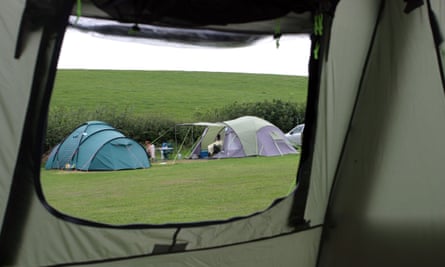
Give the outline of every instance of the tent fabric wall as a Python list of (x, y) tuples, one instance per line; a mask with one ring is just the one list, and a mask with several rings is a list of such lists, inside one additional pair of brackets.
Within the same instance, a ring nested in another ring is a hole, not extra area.
[(10, 193), (14, 173), (22, 136), (24, 122), (26, 115), (28, 102), (30, 97), (34, 71), (33, 70), (37, 56), (42, 31), (35, 31), (28, 39), (28, 48), (22, 55), (20, 60), (16, 60), (14, 56), (16, 48), (16, 43), (8, 40), (17, 40), (19, 34), (17, 30), (20, 28), (21, 19), (25, 6), (25, 1), (8, 1), (8, 3), (2, 3), (0, 31), (1, 40), (0, 45), (1, 52), (0, 55), (0, 79), (1, 83), (0, 96), (0, 108), (1, 106), (0, 119), (1, 124), (0, 131), (1, 140), (0, 159), (0, 178), (0, 224), (3, 222)]
[[(311, 166), (309, 193), (304, 218), (311, 218), (311, 224), (316, 225), (322, 223), (325, 218), (325, 210), (329, 201), (330, 191), (342, 151), (346, 136), (349, 130), (349, 125), (357, 96), (363, 70), (365, 66), (367, 54), (372, 42), (373, 31), (376, 27), (381, 1), (349, 1), (342, 0), (337, 8), (332, 27), (327, 55), (327, 59), (324, 64), (320, 80), (320, 94), (317, 109), (315, 144), (313, 151), (313, 158)], [(351, 14), (356, 14), (360, 19), (351, 24)]]
[(95, 170), (109, 170), (111, 165), (111, 169), (116, 170), (129, 169), (148, 168), (150, 165), (147, 154), (141, 145), (135, 141), (125, 137), (121, 137), (112, 140), (108, 142), (101, 147), (98, 153), (94, 157), (90, 164), (90, 169)]
[(263, 156), (279, 156), (287, 154), (295, 154), (296, 150), (290, 144), (285, 137), (282, 131), (278, 129), (274, 126), (266, 126), (257, 131), (257, 140), (265, 140), (269, 139), (273, 142), (264, 142), (258, 143), (257, 151), (258, 155)]
[[(80, 144), (86, 140), (86, 137), (95, 138), (90, 136), (98, 131), (109, 130), (113, 131), (106, 132), (105, 135), (113, 135), (113, 137), (120, 137), (124, 135), (119, 132), (115, 131), (113, 127), (105, 123), (96, 121), (90, 121), (79, 126), (70, 133), (67, 137), (52, 150), (49, 156), (45, 167), (48, 169), (54, 168), (57, 169), (64, 169), (66, 164), (72, 164), (74, 159), (77, 163), (79, 158), (78, 154), (88, 149), (87, 153), (90, 154), (97, 150), (97, 146), (98, 140), (96, 140), (89, 145), (85, 145), (83, 150), (79, 151)], [(108, 138), (100, 138), (101, 141), (108, 139)], [(80, 159), (82, 160), (85, 158), (81, 155)], [(101, 145), (99, 141), (99, 146)]]
[(72, 266), (124, 266), (135, 267), (145, 265), (149, 262), (151, 266), (200, 266), (243, 267), (268, 266), (314, 266), (316, 261), (317, 247), (318, 240), (321, 232), (320, 229), (314, 229), (301, 234), (286, 235), (278, 238), (261, 240), (250, 243), (224, 247), (216, 249), (198, 250), (185, 253), (175, 253), (167, 255), (161, 255), (153, 256), (148, 259), (143, 257), (137, 257), (107, 262), (93, 263)]
[[(335, 177), (335, 186), (333, 190), (327, 225), (336, 224), (335, 228), (326, 227), (326, 238), (322, 249), (320, 266), (341, 266), (347, 264), (366, 266), (444, 266), (445, 260), (441, 247), (445, 244), (444, 214), (442, 205), (445, 185), (444, 145), (445, 125), (445, 99), (441, 63), (436, 52), (433, 29), (426, 5), (407, 14), (403, 12), (402, 2), (386, 1), (382, 7), (373, 43), (369, 48), (369, 58), (362, 74), (363, 80), (360, 85), (350, 124), (351, 131), (346, 136), (344, 147)], [(350, 246), (362, 241), (363, 246)], [(348, 251), (342, 250), (345, 246), (349, 246)], [(377, 254), (385, 256), (373, 257)]]
[[(445, 257), (441, 250), (445, 244), (445, 217), (443, 211), (445, 181), (444, 174), (445, 99), (440, 49), (442, 40), (433, 38), (435, 29), (443, 33), (445, 28), (445, 12), (441, 0), (409, 1), (341, 0), (336, 9), (319, 10), (319, 1), (306, 11), (324, 15), (322, 34), (317, 31), (313, 36), (314, 48), (311, 59), (310, 87), (303, 150), (296, 191), (276, 201), (267, 209), (250, 216), (222, 221), (172, 225), (134, 225), (116, 226), (87, 221), (60, 213), (46, 203), (39, 180), (41, 150), (46, 118), (63, 32), (75, 1), (43, 1), (5, 0), (0, 2), (0, 86), (0, 134), (1, 138), (0, 165), (0, 266), (259, 266), (445, 266)], [(99, 10), (89, 1), (84, 0), (85, 14), (109, 18), (113, 15)], [(296, 210), (304, 213), (305, 224), (294, 224), (290, 217)], [(294, 200), (308, 193), (302, 210)], [(414, 2), (422, 4), (408, 13), (403, 10)], [(312, 25), (305, 15), (293, 21), (304, 20), (305, 25)], [(335, 6), (336, 1), (323, 1), (324, 4)], [(168, 247), (161, 255), (157, 251), (161, 247)], [(243, 29), (259, 25), (247, 23)], [(226, 23), (235, 28), (232, 20)], [(277, 27), (270, 27), (272, 35)], [(333, 14), (331, 26), (329, 14)]]
[(102, 150), (105, 145), (112, 140), (124, 137), (123, 134), (115, 130), (101, 130), (92, 134), (85, 138), (83, 142), (76, 148), (76, 152), (74, 162), (79, 170), (93, 170), (91, 164), (95, 157), (102, 154), (103, 155), (105, 151)]
[(147, 154), (142, 146), (132, 139), (128, 138), (111, 126), (103, 122), (97, 121), (90, 121), (78, 127), (59, 144), (53, 149), (48, 158), (45, 169), (74, 169), (86, 171), (89, 170), (116, 170), (129, 169), (148, 168), (150, 165)]
[(244, 150), (244, 149), (243, 145), (238, 137), (238, 136), (232, 128), (228, 128), (225, 134), (224, 141), (224, 146), (222, 150), (217, 156), (220, 157), (245, 157), (247, 156)]

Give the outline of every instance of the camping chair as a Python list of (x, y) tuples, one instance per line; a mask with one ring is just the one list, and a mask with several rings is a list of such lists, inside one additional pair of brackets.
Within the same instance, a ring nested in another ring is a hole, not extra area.
[(173, 146), (169, 143), (164, 142), (163, 144), (162, 142), (161, 151), (161, 155), (162, 159), (168, 160), (170, 155), (173, 151)]

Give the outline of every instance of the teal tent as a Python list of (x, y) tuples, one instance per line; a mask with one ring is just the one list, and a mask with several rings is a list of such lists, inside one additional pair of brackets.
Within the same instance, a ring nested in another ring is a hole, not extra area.
[(97, 121), (91, 121), (83, 124), (78, 127), (59, 144), (53, 149), (49, 157), (45, 166), (46, 169), (73, 169), (86, 171), (91, 170), (116, 170), (129, 169), (148, 168), (150, 165), (147, 154), (142, 146), (135, 141), (125, 136), (120, 132), (111, 126), (103, 122)]

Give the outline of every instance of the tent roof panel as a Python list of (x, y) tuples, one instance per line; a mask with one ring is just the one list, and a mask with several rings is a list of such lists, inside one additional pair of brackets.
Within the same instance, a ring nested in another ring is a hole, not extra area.
[(162, 26), (170, 26), (182, 28), (209, 29), (244, 32), (274, 34), (279, 22), (281, 33), (310, 33), (312, 28), (312, 18), (310, 12), (319, 4), (317, 0), (294, 1), (290, 0), (270, 1), (252, 1), (246, 0), (240, 1), (236, 0), (220, 1), (211, 4), (207, 1), (182, 1), (174, 0), (162, 1), (146, 4), (131, 0), (114, 1), (94, 0), (83, 0), (81, 7), (74, 6), (72, 14), (84, 17), (114, 20), (126, 23), (133, 23)]

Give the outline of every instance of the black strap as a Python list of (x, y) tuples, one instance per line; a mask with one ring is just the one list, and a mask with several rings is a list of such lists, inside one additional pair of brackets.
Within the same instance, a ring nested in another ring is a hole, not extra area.
[(425, 4), (423, 0), (404, 0), (406, 3), (406, 5), (404, 9), (404, 12), (408, 14), (409, 13), (413, 11), (415, 9)]
[(304, 218), (307, 200), (309, 192), (310, 180), (315, 139), (317, 114), (318, 110), (320, 83), (323, 60), (326, 58), (329, 41), (331, 25), (337, 2), (325, 5), (323, 0), (317, 12), (313, 13), (314, 19), (314, 32), (311, 37), (312, 41), (311, 54), (309, 65), (309, 73), (308, 90), (307, 105), (305, 119), (304, 137), (302, 141), (302, 150), (300, 160), (300, 164), (297, 175), (297, 186), (295, 190), (293, 204), (288, 220), (288, 224), (298, 230), (304, 229), (309, 227), (309, 222)]
[(445, 92), (445, 79), (444, 75), (445, 75), (441, 52), (440, 50), (440, 46), (443, 42), (444, 41), (437, 18), (431, 7), (431, 5), (430, 1), (427, 2), (429, 19), (434, 40), (437, 59), (441, 75), (441, 78), (442, 86)]

